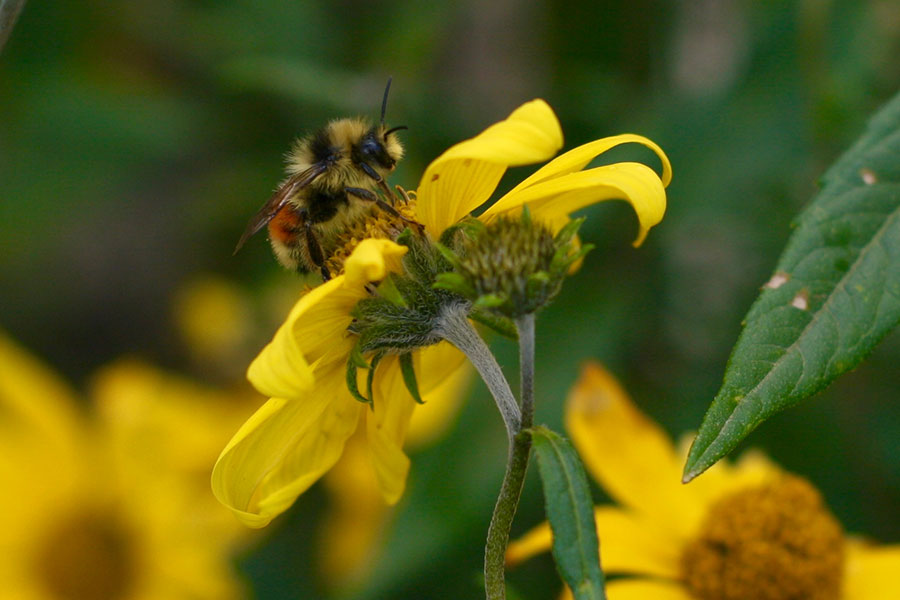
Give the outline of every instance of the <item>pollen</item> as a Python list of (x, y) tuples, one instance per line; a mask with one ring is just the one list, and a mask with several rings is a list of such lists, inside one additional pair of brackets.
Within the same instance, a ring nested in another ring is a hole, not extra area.
[(682, 578), (692, 597), (701, 600), (836, 600), (840, 599), (844, 559), (843, 533), (840, 525), (827, 509), (819, 492), (805, 480), (792, 476), (785, 476), (777, 482), (732, 493), (713, 504), (696, 539), (687, 545), (681, 559)]
[(333, 276), (342, 274), (344, 270), (344, 263), (359, 243), (365, 239), (386, 239), (395, 240), (407, 227), (416, 227), (416, 202), (414, 194), (398, 188), (402, 197), (393, 207), (399, 216), (391, 214), (382, 208), (374, 207), (366, 218), (355, 223), (340, 234), (337, 239), (337, 250), (329, 256), (325, 265)]

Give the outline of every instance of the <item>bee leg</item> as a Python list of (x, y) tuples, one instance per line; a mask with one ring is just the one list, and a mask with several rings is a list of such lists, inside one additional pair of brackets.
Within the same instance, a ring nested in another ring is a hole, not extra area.
[(312, 228), (312, 224), (306, 219), (304, 226), (305, 239), (307, 244), (307, 249), (310, 260), (315, 266), (319, 267), (324, 282), (330, 280), (331, 276), (325, 262), (321, 247)]
[(394, 207), (387, 203), (370, 190), (352, 187), (348, 187), (344, 190), (347, 195), (352, 195), (367, 201), (373, 202), (383, 210), (392, 216), (397, 218), (410, 225), (414, 226), (421, 233), (424, 227), (417, 222), (406, 217), (398, 212)]
[(396, 203), (396, 196), (379, 173), (368, 164), (364, 162), (358, 162), (360, 169), (368, 176), (375, 181), (378, 186), (385, 194), (390, 201), (392, 205)]

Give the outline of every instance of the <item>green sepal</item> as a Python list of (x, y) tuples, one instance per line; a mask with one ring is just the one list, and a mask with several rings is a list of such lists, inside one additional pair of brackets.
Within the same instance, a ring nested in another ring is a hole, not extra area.
[(367, 392), (369, 399), (369, 403), (374, 406), (374, 397), (372, 387), (377, 366), (385, 354), (382, 352), (378, 352), (373, 356), (367, 377)]
[(368, 364), (363, 357), (357, 344), (351, 351), (347, 362), (346, 383), (348, 390), (355, 399), (363, 403), (370, 404), (370, 400), (361, 394), (358, 388), (357, 375), (358, 368), (368, 368)]
[(564, 246), (569, 244), (577, 233), (580, 228), (585, 221), (584, 217), (572, 219), (558, 231), (554, 238), (557, 244), (557, 245)]
[(459, 258), (455, 252), (449, 247), (439, 242), (434, 245), (443, 257), (454, 269), (458, 267), (460, 263)]
[(392, 273), (382, 281), (378, 286), (377, 290), (379, 296), (396, 305), (406, 307), (407, 305), (406, 301), (396, 284), (397, 278), (395, 274)]
[(520, 213), (520, 217), (522, 224), (529, 228), (532, 224), (532, 217), (530, 209), (527, 204), (523, 205)]
[(470, 318), (478, 323), (486, 326), (503, 336), (514, 341), (518, 341), (518, 330), (512, 320), (495, 312), (479, 307), (473, 307), (469, 314)]
[(478, 308), (489, 309), (496, 308), (504, 305), (509, 299), (499, 294), (486, 294), (478, 297), (473, 306)]
[(439, 289), (446, 290), (470, 299), (474, 299), (477, 295), (476, 291), (460, 273), (456, 272), (445, 272), (437, 275), (435, 283), (431, 286), (435, 289)]
[(399, 355), (399, 361), (405, 385), (413, 398), (419, 404), (425, 404), (420, 394), (418, 386), (411, 353), (403, 353)]

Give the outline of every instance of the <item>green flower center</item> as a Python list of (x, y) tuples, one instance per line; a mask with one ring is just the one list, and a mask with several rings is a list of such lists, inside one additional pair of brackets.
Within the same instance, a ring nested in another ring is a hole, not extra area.
[(817, 490), (804, 480), (792, 476), (762, 487), (738, 491), (723, 498), (712, 506), (703, 525), (700, 535), (687, 546), (682, 556), (682, 576), (692, 598), (700, 600), (836, 600), (840, 598), (844, 559), (844, 544), (841, 526), (828, 510)]
[(119, 600), (128, 597), (133, 590), (136, 574), (136, 556), (127, 531), (112, 517), (97, 511), (87, 511), (70, 515), (52, 527), (40, 545), (33, 565), (37, 578), (43, 585), (50, 597), (62, 600)]

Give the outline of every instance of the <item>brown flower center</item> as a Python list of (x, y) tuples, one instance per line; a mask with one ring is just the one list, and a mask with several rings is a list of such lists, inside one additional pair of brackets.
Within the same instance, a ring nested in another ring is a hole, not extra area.
[(41, 582), (50, 597), (62, 600), (120, 600), (129, 596), (134, 585), (136, 572), (136, 557), (127, 532), (114, 518), (96, 511), (87, 511), (70, 515), (51, 529), (39, 548), (33, 565), (37, 579)]
[(731, 494), (716, 502), (709, 511), (699, 536), (687, 546), (682, 556), (682, 572), (684, 581), (692, 597), (701, 600), (837, 600), (840, 596), (844, 557), (843, 534), (839, 523), (829, 512), (817, 490), (803, 479), (788, 475), (776, 483)]
[(405, 228), (416, 228), (416, 203), (415, 194), (404, 190), (400, 193), (401, 199), (392, 207), (401, 217), (394, 215), (379, 207), (374, 207), (370, 215), (366, 219), (355, 223), (340, 233), (336, 243), (338, 249), (326, 258), (326, 266), (333, 276), (343, 273), (344, 269), (344, 263), (356, 247), (362, 240), (370, 238), (395, 240)]

